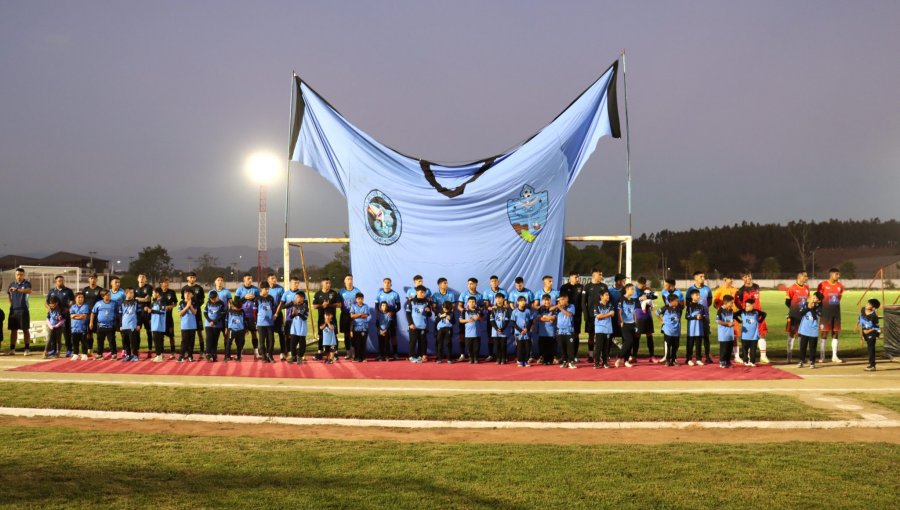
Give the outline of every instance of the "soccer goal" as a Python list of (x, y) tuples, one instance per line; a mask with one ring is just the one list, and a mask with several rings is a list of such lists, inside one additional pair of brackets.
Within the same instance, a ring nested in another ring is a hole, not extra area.
[[(80, 288), (81, 284), (82, 272), (81, 268), (54, 266), (24, 266), (20, 266), (25, 272), (25, 278), (31, 282), (33, 294), (46, 295), (55, 285), (55, 276), (62, 275), (65, 279), (65, 285), (75, 291)], [(0, 273), (0, 281), (5, 287), (15, 279), (15, 269), (11, 269)]]

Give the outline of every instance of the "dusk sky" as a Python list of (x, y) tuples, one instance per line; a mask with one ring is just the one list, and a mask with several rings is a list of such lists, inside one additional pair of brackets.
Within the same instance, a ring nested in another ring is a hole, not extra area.
[[(444, 162), (469, 161), (500, 153), (544, 127), (626, 49), (629, 114), (631, 123), (635, 234), (748, 221), (782, 222), (794, 219), (898, 218), (900, 177), (900, 1), (651, 2), (475, 1), (344, 2), (108, 1), (53, 2), (0, 0), (0, 254), (92, 250), (124, 257), (139, 247), (158, 243), (170, 248), (256, 245), (258, 191), (243, 173), (246, 156), (261, 149), (286, 157), (291, 73), (293, 69), (354, 124), (399, 152)], [(568, 200), (567, 235), (626, 233), (625, 141), (606, 138), (586, 165)], [(293, 173), (291, 236), (340, 236), (347, 228), (346, 204), (338, 192), (309, 169), (295, 164)], [(280, 255), (284, 194), (283, 179), (269, 192), (269, 249)]]

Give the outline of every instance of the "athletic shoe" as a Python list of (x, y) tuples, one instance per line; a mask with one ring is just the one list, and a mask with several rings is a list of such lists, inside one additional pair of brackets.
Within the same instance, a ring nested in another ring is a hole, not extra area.
[(600, 368), (599, 364), (595, 363), (593, 366), (594, 369), (596, 369)]
[(818, 361), (820, 362), (818, 363), (823, 363), (825, 362), (825, 358), (824, 357), (820, 357)]
[(88, 356), (85, 354), (81, 354), (80, 356), (80, 360), (83, 361), (84, 361), (88, 360)]
[(759, 361), (759, 364), (770, 364), (770, 362), (766, 354), (762, 354)]
[(530, 363), (528, 362), (524, 362), (523, 365), (523, 367), (530, 367)]
[(688, 365), (690, 366), (694, 366), (695, 364), (693, 360), (691, 359), (690, 358), (687, 362)]
[(725, 368), (726, 366), (725, 362), (719, 362), (719, 367), (721, 368)]
[(485, 362), (490, 362), (495, 360), (494, 356), (490, 355), (485, 359)]
[(609, 369), (610, 368), (608, 364), (609, 363), (603, 363), (602, 368), (607, 369)]
[(67, 350), (66, 353), (65, 357), (67, 358), (71, 357), (72, 353), (72, 351), (71, 350)]
[(568, 368), (571, 369), (575, 369), (577, 368), (575, 363), (570, 362), (568, 365)]
[(135, 355), (137, 356), (133, 356), (131, 360), (133, 362), (139, 362), (140, 360), (139, 356)]
[(254, 348), (254, 356), (256, 360), (259, 360), (260, 358), (260, 356), (258, 348)]
[(698, 359), (695, 363), (697, 367), (698, 366), (704, 366), (704, 362)]
[(843, 363), (843, 360), (835, 356), (833, 356), (831, 360), (834, 363)]
[(803, 364), (804, 365), (802, 361), (797, 364), (797, 368), (803, 368)]
[(126, 362), (130, 361), (131, 357), (127, 355), (120, 359), (120, 362)]
[(579, 358), (577, 356), (574, 358), (574, 362), (576, 363), (580, 362)]
[(156, 355), (152, 360), (152, 362), (156, 363), (160, 363), (164, 361), (162, 355)]
[(625, 367), (631, 368), (633, 366), (629, 361), (625, 361), (624, 364)]
[(178, 363), (183, 363), (185, 360), (186, 359), (182, 356), (181, 356), (175, 361)]
[(874, 366), (868, 366), (863, 370), (868, 371), (875, 371), (876, 369), (876, 367)]
[(815, 369), (816, 366), (814, 362), (811, 362), (809, 366), (810, 369)]
[(560, 368), (566, 368), (568, 364), (565, 362), (564, 362), (559, 365)]
[(459, 359), (458, 357), (458, 361), (465, 361), (465, 357), (464, 354), (460, 354)]
[(750, 367), (755, 367), (756, 365), (756, 364), (752, 362), (749, 362), (744, 365)]
[(615, 362), (614, 367), (616, 368), (620, 367), (621, 360), (617, 359)]
[(45, 357), (51, 357), (56, 355), (58, 351), (54, 350), (48, 351), (50, 352), (45, 353)]

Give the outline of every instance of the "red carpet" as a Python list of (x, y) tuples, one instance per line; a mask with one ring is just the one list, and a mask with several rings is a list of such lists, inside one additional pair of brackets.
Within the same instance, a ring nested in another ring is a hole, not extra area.
[(562, 369), (557, 366), (534, 366), (519, 369), (514, 363), (501, 366), (493, 363), (480, 363), (474, 366), (468, 363), (440, 364), (433, 363), (413, 364), (405, 361), (354, 363), (342, 360), (330, 365), (314, 361), (299, 366), (282, 362), (267, 364), (255, 361), (251, 357), (240, 362), (212, 363), (202, 361), (190, 363), (178, 363), (174, 361), (155, 363), (143, 359), (139, 362), (51, 360), (11, 369), (23, 372), (209, 376), (330, 379), (433, 380), (526, 381), (587, 381), (758, 380), (797, 379), (801, 377), (770, 366), (719, 368), (717, 364), (699, 367), (652, 365), (643, 360), (632, 368), (593, 369), (591, 364), (581, 363), (576, 370)]

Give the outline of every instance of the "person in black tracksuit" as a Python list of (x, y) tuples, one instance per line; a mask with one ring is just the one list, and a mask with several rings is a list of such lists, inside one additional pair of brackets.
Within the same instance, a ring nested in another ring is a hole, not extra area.
[(151, 315), (149, 311), (152, 304), (153, 287), (147, 281), (147, 276), (142, 273), (138, 275), (138, 285), (135, 291), (135, 299), (139, 305), (138, 320), (138, 326), (142, 328), (147, 334), (148, 348), (147, 359), (152, 358), (152, 354), (154, 350), (151, 326)]
[(570, 303), (576, 305), (576, 311), (584, 313), (584, 328), (588, 336), (588, 361), (592, 363), (594, 362), (593, 354), (595, 342), (595, 319), (593, 313), (596, 309), (600, 301), (600, 297), (604, 292), (608, 292), (608, 286), (602, 281), (603, 273), (598, 269), (592, 270), (591, 281), (583, 286), (582, 295), (582, 299), (574, 301), (570, 299)]

